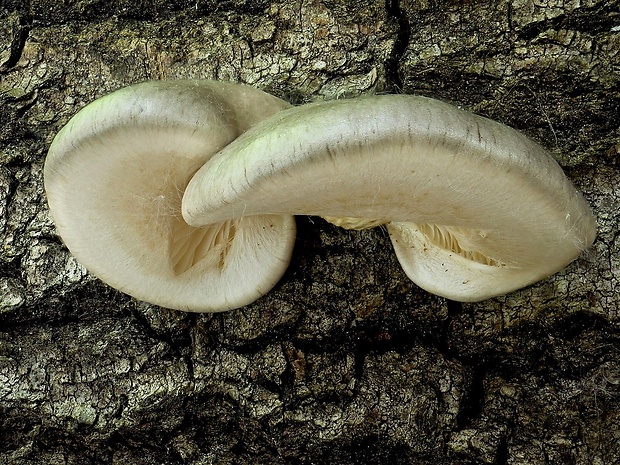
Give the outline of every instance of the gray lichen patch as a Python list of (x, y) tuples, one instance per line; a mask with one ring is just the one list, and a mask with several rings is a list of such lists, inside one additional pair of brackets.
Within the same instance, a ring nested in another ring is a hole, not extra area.
[(7, 312), (20, 307), (25, 303), (25, 291), (24, 287), (19, 280), (3, 277), (0, 280), (0, 313)]

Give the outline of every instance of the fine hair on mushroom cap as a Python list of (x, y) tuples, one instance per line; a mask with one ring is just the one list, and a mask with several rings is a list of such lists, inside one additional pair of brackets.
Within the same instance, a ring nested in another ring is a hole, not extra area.
[(292, 252), (295, 234), (294, 218), (288, 214), (241, 218), (241, 211), (220, 222), (193, 227), (186, 224), (181, 215), (181, 199), (189, 179), (206, 160), (259, 121), (290, 106), (285, 102), (256, 89), (242, 85), (210, 81), (152, 81), (124, 88), (97, 100), (83, 108), (55, 137), (45, 163), (45, 186), (51, 213), (60, 234), (68, 248), (87, 269), (107, 283), (137, 298), (170, 308), (192, 311), (221, 311), (236, 308), (252, 302), (271, 289), (285, 271)]
[(533, 283), (565, 267), (595, 240), (596, 224), (591, 209), (555, 161), (542, 147), (512, 128), (459, 109), (445, 102), (418, 96), (386, 95), (312, 104), (283, 111), (252, 128), (207, 162), (191, 180), (183, 197), (183, 216), (190, 225), (221, 221), (243, 211), (244, 215), (283, 214), (319, 215), (341, 226), (360, 228), (386, 224), (398, 258), (406, 274), (423, 289), (454, 300), (476, 301), (500, 295)]

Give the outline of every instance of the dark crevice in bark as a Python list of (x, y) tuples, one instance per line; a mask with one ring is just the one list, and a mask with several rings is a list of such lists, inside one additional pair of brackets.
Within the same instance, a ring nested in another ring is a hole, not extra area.
[(389, 17), (398, 23), (398, 34), (391, 52), (386, 64), (386, 86), (388, 91), (401, 94), (403, 86), (402, 78), (400, 74), (399, 65), (402, 58), (408, 46), (411, 33), (411, 29), (408, 19), (401, 9), (398, 0), (386, 0), (386, 9)]
[(578, 31), (592, 36), (609, 32), (612, 27), (616, 26), (620, 15), (609, 5), (598, 5), (593, 7), (583, 7), (562, 15), (542, 21), (533, 22), (523, 27), (519, 32), (519, 36), (523, 39), (529, 40), (534, 39), (543, 33), (548, 30), (563, 30)]
[(501, 439), (497, 449), (497, 454), (493, 465), (506, 465), (508, 462), (508, 441), (509, 437), (506, 436)]
[(473, 364), (470, 361), (462, 359), (458, 349), (456, 349), (450, 345), (450, 341), (453, 341), (452, 326), (455, 319), (456, 318), (465, 311), (461, 302), (446, 299), (447, 313), (445, 320), (443, 321), (440, 333), (434, 342), (439, 351), (446, 359), (455, 360), (469, 367)]
[(457, 415), (456, 421), (457, 427), (459, 430), (470, 426), (474, 420), (478, 418), (482, 411), (485, 397), (484, 381), (485, 375), (485, 369), (480, 366), (476, 366), (473, 370), (471, 382), (469, 390), (465, 394), (462, 403), (462, 407)]
[[(175, 355), (182, 355), (186, 348), (191, 347), (192, 343), (192, 339), (189, 329), (184, 330), (175, 338), (170, 331), (159, 331), (153, 327), (145, 315), (135, 308), (131, 313), (131, 314), (139, 327), (143, 329), (145, 335), (154, 340), (164, 342), (170, 350), (171, 353)], [(189, 314), (187, 318), (195, 319), (195, 315)], [(189, 322), (188, 329), (192, 326), (194, 322)]]
[(462, 303), (460, 302), (447, 299), (446, 301), (447, 311), (447, 318), (444, 320), (443, 325), (442, 332), (445, 336), (441, 341), (441, 350), (445, 355), (453, 358), (455, 354), (452, 353), (451, 349), (448, 345), (449, 337), (446, 337), (450, 332), (451, 325), (455, 317), (456, 317), (464, 311)]
[(353, 352), (354, 356), (354, 377), (356, 381), (354, 388), (354, 394), (357, 395), (359, 391), (360, 383), (363, 377), (365, 360), (368, 353), (368, 351), (362, 351), (358, 350)]
[(21, 57), (29, 34), (32, 27), (32, 17), (22, 14), (20, 17), (18, 27), (11, 42), (9, 56), (4, 65), (2, 71), (13, 68), (19, 61)]

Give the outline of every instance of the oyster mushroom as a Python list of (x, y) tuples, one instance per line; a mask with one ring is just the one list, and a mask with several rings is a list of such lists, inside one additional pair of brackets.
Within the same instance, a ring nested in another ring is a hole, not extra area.
[(436, 100), (416, 96), (386, 95), (302, 106), (283, 111), (252, 128), (208, 161), (193, 177), (183, 195), (183, 215), (188, 224), (216, 223), (243, 215), (286, 214), (318, 215), (347, 228), (363, 228), (386, 224), (400, 264), (411, 280), (430, 292), (458, 301), (476, 301), (507, 293), (547, 277), (566, 266), (594, 241), (597, 228), (589, 205), (564, 174), (561, 168), (544, 149), (514, 129)]
[(182, 194), (191, 176), (210, 157), (260, 120), (287, 107), (287, 103), (256, 89), (236, 84), (207, 81), (155, 81), (123, 88), (86, 106), (58, 133), (50, 147), (44, 170), (45, 187), (52, 216), (59, 232), (68, 248), (87, 269), (110, 285), (137, 298), (170, 308), (193, 311), (222, 311), (242, 306), (254, 301), (273, 287), (286, 269), (293, 247), (295, 232), (294, 218), (289, 215), (241, 217), (241, 211), (233, 211), (230, 217), (216, 223), (192, 227), (185, 223), (181, 215)]

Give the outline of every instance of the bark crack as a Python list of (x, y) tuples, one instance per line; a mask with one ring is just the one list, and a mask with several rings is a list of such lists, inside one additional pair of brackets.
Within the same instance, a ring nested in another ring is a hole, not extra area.
[(399, 65), (407, 49), (411, 33), (411, 29), (409, 21), (401, 9), (399, 0), (386, 0), (386, 8), (388, 17), (395, 21), (398, 25), (398, 33), (389, 57), (386, 63), (386, 79), (387, 89), (392, 92), (401, 93), (403, 87), (401, 74)]
[(20, 59), (23, 53), (28, 36), (32, 27), (32, 18), (25, 15), (21, 15), (15, 31), (11, 41), (9, 56), (1, 68), (3, 72), (16, 66)]

